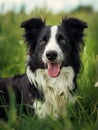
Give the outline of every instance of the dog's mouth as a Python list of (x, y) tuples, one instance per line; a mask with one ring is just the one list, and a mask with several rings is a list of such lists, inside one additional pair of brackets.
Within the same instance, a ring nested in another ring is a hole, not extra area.
[(48, 75), (53, 78), (57, 77), (60, 73), (61, 67), (61, 63), (47, 63), (48, 69)]

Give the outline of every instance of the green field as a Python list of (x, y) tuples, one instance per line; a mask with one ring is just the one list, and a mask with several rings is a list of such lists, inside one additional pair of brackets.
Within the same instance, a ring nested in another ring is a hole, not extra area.
[[(78, 84), (79, 90), (76, 94), (77, 100), (77, 107), (69, 106), (68, 107), (68, 113), (66, 117), (63, 117), (57, 120), (51, 119), (53, 118), (48, 118), (44, 120), (40, 120), (35, 117), (30, 116), (30, 114), (26, 115), (22, 115), (21, 111), (19, 117), (17, 117), (15, 105), (13, 100), (11, 100), (11, 109), (8, 114), (9, 115), (8, 122), (6, 122), (0, 121), (0, 130), (98, 130), (98, 90), (97, 86), (95, 89), (94, 85), (98, 80), (98, 13), (95, 13), (91, 11), (81, 11), (68, 14), (63, 13), (55, 14), (51, 13), (46, 10), (38, 10), (36, 9), (35, 11), (28, 15), (26, 15), (22, 10), (18, 15), (13, 12), (8, 13), (4, 15), (0, 14), (0, 77), (11, 77), (15, 75), (15, 74), (19, 74), (24, 73), (25, 69), (26, 49), (22, 35), (23, 35), (23, 31), (20, 27), (20, 24), (22, 21), (32, 17), (37, 17), (39, 16), (43, 18), (46, 18), (46, 24), (59, 24), (62, 18), (62, 17), (66, 16), (71, 17), (75, 17), (85, 21), (88, 23), (88, 28), (85, 32), (85, 36), (84, 39), (85, 43), (85, 47), (83, 53), (81, 54), (81, 58), (83, 65), (83, 67), (78, 77)], [(13, 98), (14, 100), (14, 95), (11, 95)]]

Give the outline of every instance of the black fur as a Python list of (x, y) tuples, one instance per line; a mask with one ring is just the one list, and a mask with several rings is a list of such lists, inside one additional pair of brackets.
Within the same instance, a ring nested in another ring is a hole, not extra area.
[[(81, 65), (80, 57), (80, 53), (84, 45), (83, 40), (84, 33), (83, 32), (86, 27), (87, 29), (87, 24), (84, 22), (75, 18), (65, 18), (61, 20), (63, 21), (62, 22), (59, 26), (58, 24), (58, 33), (56, 37), (57, 37), (58, 43), (60, 47), (63, 51), (67, 58), (67, 60), (64, 60), (62, 66), (60, 67), (67, 66), (71, 66), (74, 70), (75, 74), (74, 81), (75, 86), (76, 86), (76, 79), (77, 75), (79, 72)], [(47, 43), (51, 35), (50, 31), (50, 27), (52, 26), (46, 26), (44, 21), (40, 18), (32, 18), (32, 19), (25, 21), (21, 24), (21, 27), (25, 29), (25, 35), (24, 33), (25, 40), (27, 44), (29, 58), (27, 62), (27, 66), (31, 66), (30, 67), (33, 73), (38, 68), (44, 69), (46, 68), (45, 64), (42, 62), (41, 57), (45, 48), (46, 44), (39, 44), (41, 41), (42, 40), (46, 42)], [(12, 87), (16, 96), (16, 100), (17, 104), (21, 104), (21, 100), (23, 100), (24, 104), (27, 104), (32, 105), (35, 98), (42, 100), (43, 98), (43, 93), (38, 91), (38, 89), (33, 85), (31, 85), (28, 79), (26, 74), (24, 74), (22, 75), (16, 76), (12, 78), (8, 78), (0, 79), (0, 98), (1, 96), (0, 102), (0, 106), (3, 105), (2, 100), (5, 99), (7, 105), (8, 103), (9, 105), (9, 98), (8, 87)], [(6, 118), (4, 110), (0, 108), (0, 118)], [(66, 45), (61, 42), (62, 37), (66, 39), (67, 44)], [(73, 92), (74, 91), (76, 87), (74, 88)]]

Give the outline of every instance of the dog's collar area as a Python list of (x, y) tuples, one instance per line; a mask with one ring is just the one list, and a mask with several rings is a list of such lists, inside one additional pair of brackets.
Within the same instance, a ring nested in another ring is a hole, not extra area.
[[(71, 95), (75, 95), (74, 94), (75, 85), (71, 82), (73, 82), (74, 74), (74, 72), (72, 68), (70, 67), (66, 67), (62, 69), (64, 70), (61, 70), (60, 77), (53, 78), (49, 77), (48, 78), (47, 71), (47, 70), (44, 71), (39, 69), (39, 70), (34, 73), (32, 71), (30, 68), (30, 66), (28, 66), (26, 70), (27, 76), (29, 81), (31, 85), (36, 87), (37, 89), (41, 89), (41, 88), (43, 85), (43, 83), (45, 87), (47, 82), (45, 81), (52, 82), (58, 81), (59, 82), (58, 80), (62, 80), (63, 83), (63, 81), (61, 77), (62, 75), (64, 79), (66, 79), (66, 81), (64, 81), (64, 83), (68, 88)], [(60, 92), (59, 90), (58, 95), (63, 95), (64, 93), (64, 91), (60, 89)], [(43, 75), (41, 78), (39, 74), (42, 74)], [(45, 80), (44, 79), (46, 76), (46, 81)], [(53, 85), (52, 87), (54, 88)], [(47, 80), (51, 80), (49, 81)]]

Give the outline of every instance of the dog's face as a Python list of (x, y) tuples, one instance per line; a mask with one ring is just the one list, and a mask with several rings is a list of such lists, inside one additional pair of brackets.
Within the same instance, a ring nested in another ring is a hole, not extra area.
[(61, 24), (60, 25), (50, 26), (46, 26), (44, 21), (43, 21), (39, 18), (34, 18), (23, 22), (21, 25), (21, 27), (25, 28), (25, 37), (27, 42), (29, 57), (28, 64), (34, 72), (37, 68), (47, 69), (48, 75), (51, 77), (57, 77), (60, 73), (61, 69), (66, 66), (72, 66), (74, 70), (78, 72), (79, 71), (74, 68), (78, 69), (80, 60), (79, 59), (79, 53), (81, 50), (81, 46), (83, 46), (83, 32), (84, 28), (87, 28), (87, 24), (84, 22), (74, 18), (72, 18), (66, 19), (68, 18), (63, 19)]

